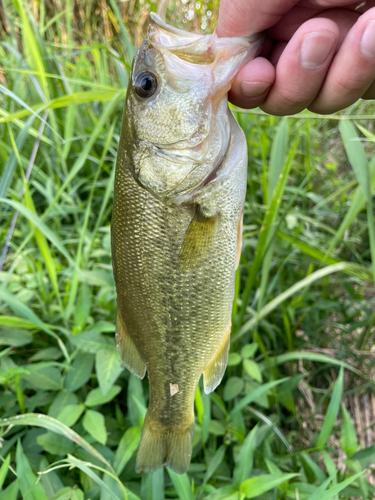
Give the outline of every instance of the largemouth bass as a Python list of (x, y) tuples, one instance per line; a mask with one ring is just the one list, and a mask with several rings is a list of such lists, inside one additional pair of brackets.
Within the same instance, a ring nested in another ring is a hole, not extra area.
[(194, 419), (194, 400), (196, 387), (203, 372), (205, 393), (213, 391), (222, 379), (228, 356), (235, 274), (241, 250), (242, 217), (247, 179), (247, 148), (244, 135), (228, 108), (227, 93), (236, 74), (243, 64), (256, 56), (262, 44), (262, 37), (242, 38), (218, 38), (214, 35), (198, 35), (185, 32), (166, 25), (156, 14), (151, 14), (148, 35), (134, 58), (126, 99), (116, 170), (112, 236), (113, 265), (117, 294), (116, 336), (124, 364), (132, 373), (142, 378), (148, 373), (150, 385), (150, 399), (136, 461), (136, 471), (151, 472), (164, 465), (179, 473), (185, 472), (191, 460)]

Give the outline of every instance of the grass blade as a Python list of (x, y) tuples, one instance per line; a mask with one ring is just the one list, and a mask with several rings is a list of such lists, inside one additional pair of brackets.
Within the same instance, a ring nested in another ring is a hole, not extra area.
[(176, 473), (168, 468), (167, 470), (179, 499), (180, 500), (194, 500), (194, 497), (189, 479), (186, 473), (182, 475)]
[(355, 264), (344, 262), (328, 266), (313, 273), (296, 283), (286, 291), (282, 293), (263, 307), (258, 314), (246, 322), (232, 338), (230, 342), (235, 342), (246, 333), (256, 326), (259, 321), (265, 317), (279, 305), (288, 298), (298, 291), (310, 285), (323, 277), (336, 272), (352, 270), (362, 271), (364, 268)]
[(343, 388), (343, 368), (341, 368), (337, 380), (334, 385), (330, 401), (327, 409), (326, 416), (324, 420), (323, 425), (320, 432), (317, 443), (317, 448), (323, 448), (331, 434), (333, 428), (339, 411)]
[(41, 427), (61, 435), (72, 441), (81, 447), (90, 454), (106, 465), (111, 470), (113, 470), (111, 466), (103, 456), (85, 440), (74, 431), (56, 419), (46, 415), (40, 414), (34, 414), (30, 413), (13, 417), (5, 418), (0, 420), (0, 427), (17, 426), (24, 426), (28, 425), (32, 426)]

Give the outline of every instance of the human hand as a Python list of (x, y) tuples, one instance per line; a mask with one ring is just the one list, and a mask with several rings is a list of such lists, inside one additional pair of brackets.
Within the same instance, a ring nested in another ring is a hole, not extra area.
[(266, 30), (267, 39), (261, 56), (250, 62), (242, 68), (233, 83), (229, 96), (230, 102), (243, 108), (259, 107), (267, 113), (278, 115), (294, 114), (306, 108), (314, 112), (324, 114), (335, 112), (348, 106), (360, 98), (369, 99), (375, 98), (375, 0), (359, 3), (347, 0), (221, 0), (218, 22), (215, 32), (218, 36), (247, 36), (254, 33)]

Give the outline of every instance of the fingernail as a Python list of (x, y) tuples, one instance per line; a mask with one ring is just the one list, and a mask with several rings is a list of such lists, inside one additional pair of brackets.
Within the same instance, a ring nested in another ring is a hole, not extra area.
[(270, 84), (265, 82), (257, 82), (243, 81), (241, 84), (241, 90), (244, 95), (248, 97), (256, 97), (260, 95), (264, 92), (269, 88)]
[(305, 36), (302, 42), (300, 52), (300, 58), (302, 67), (309, 70), (316, 70), (324, 64), (331, 52), (336, 38), (334, 34), (329, 32), (316, 32), (314, 33), (310, 33)]
[(362, 36), (360, 44), (361, 50), (364, 57), (371, 59), (375, 57), (375, 21), (370, 21), (367, 26)]

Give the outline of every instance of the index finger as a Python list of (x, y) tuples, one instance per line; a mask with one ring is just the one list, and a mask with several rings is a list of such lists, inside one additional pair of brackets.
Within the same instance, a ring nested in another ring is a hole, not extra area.
[(218, 21), (215, 33), (220, 37), (247, 36), (267, 29), (276, 24), (282, 17), (286, 13), (299, 1), (297, 0), (221, 0)]

